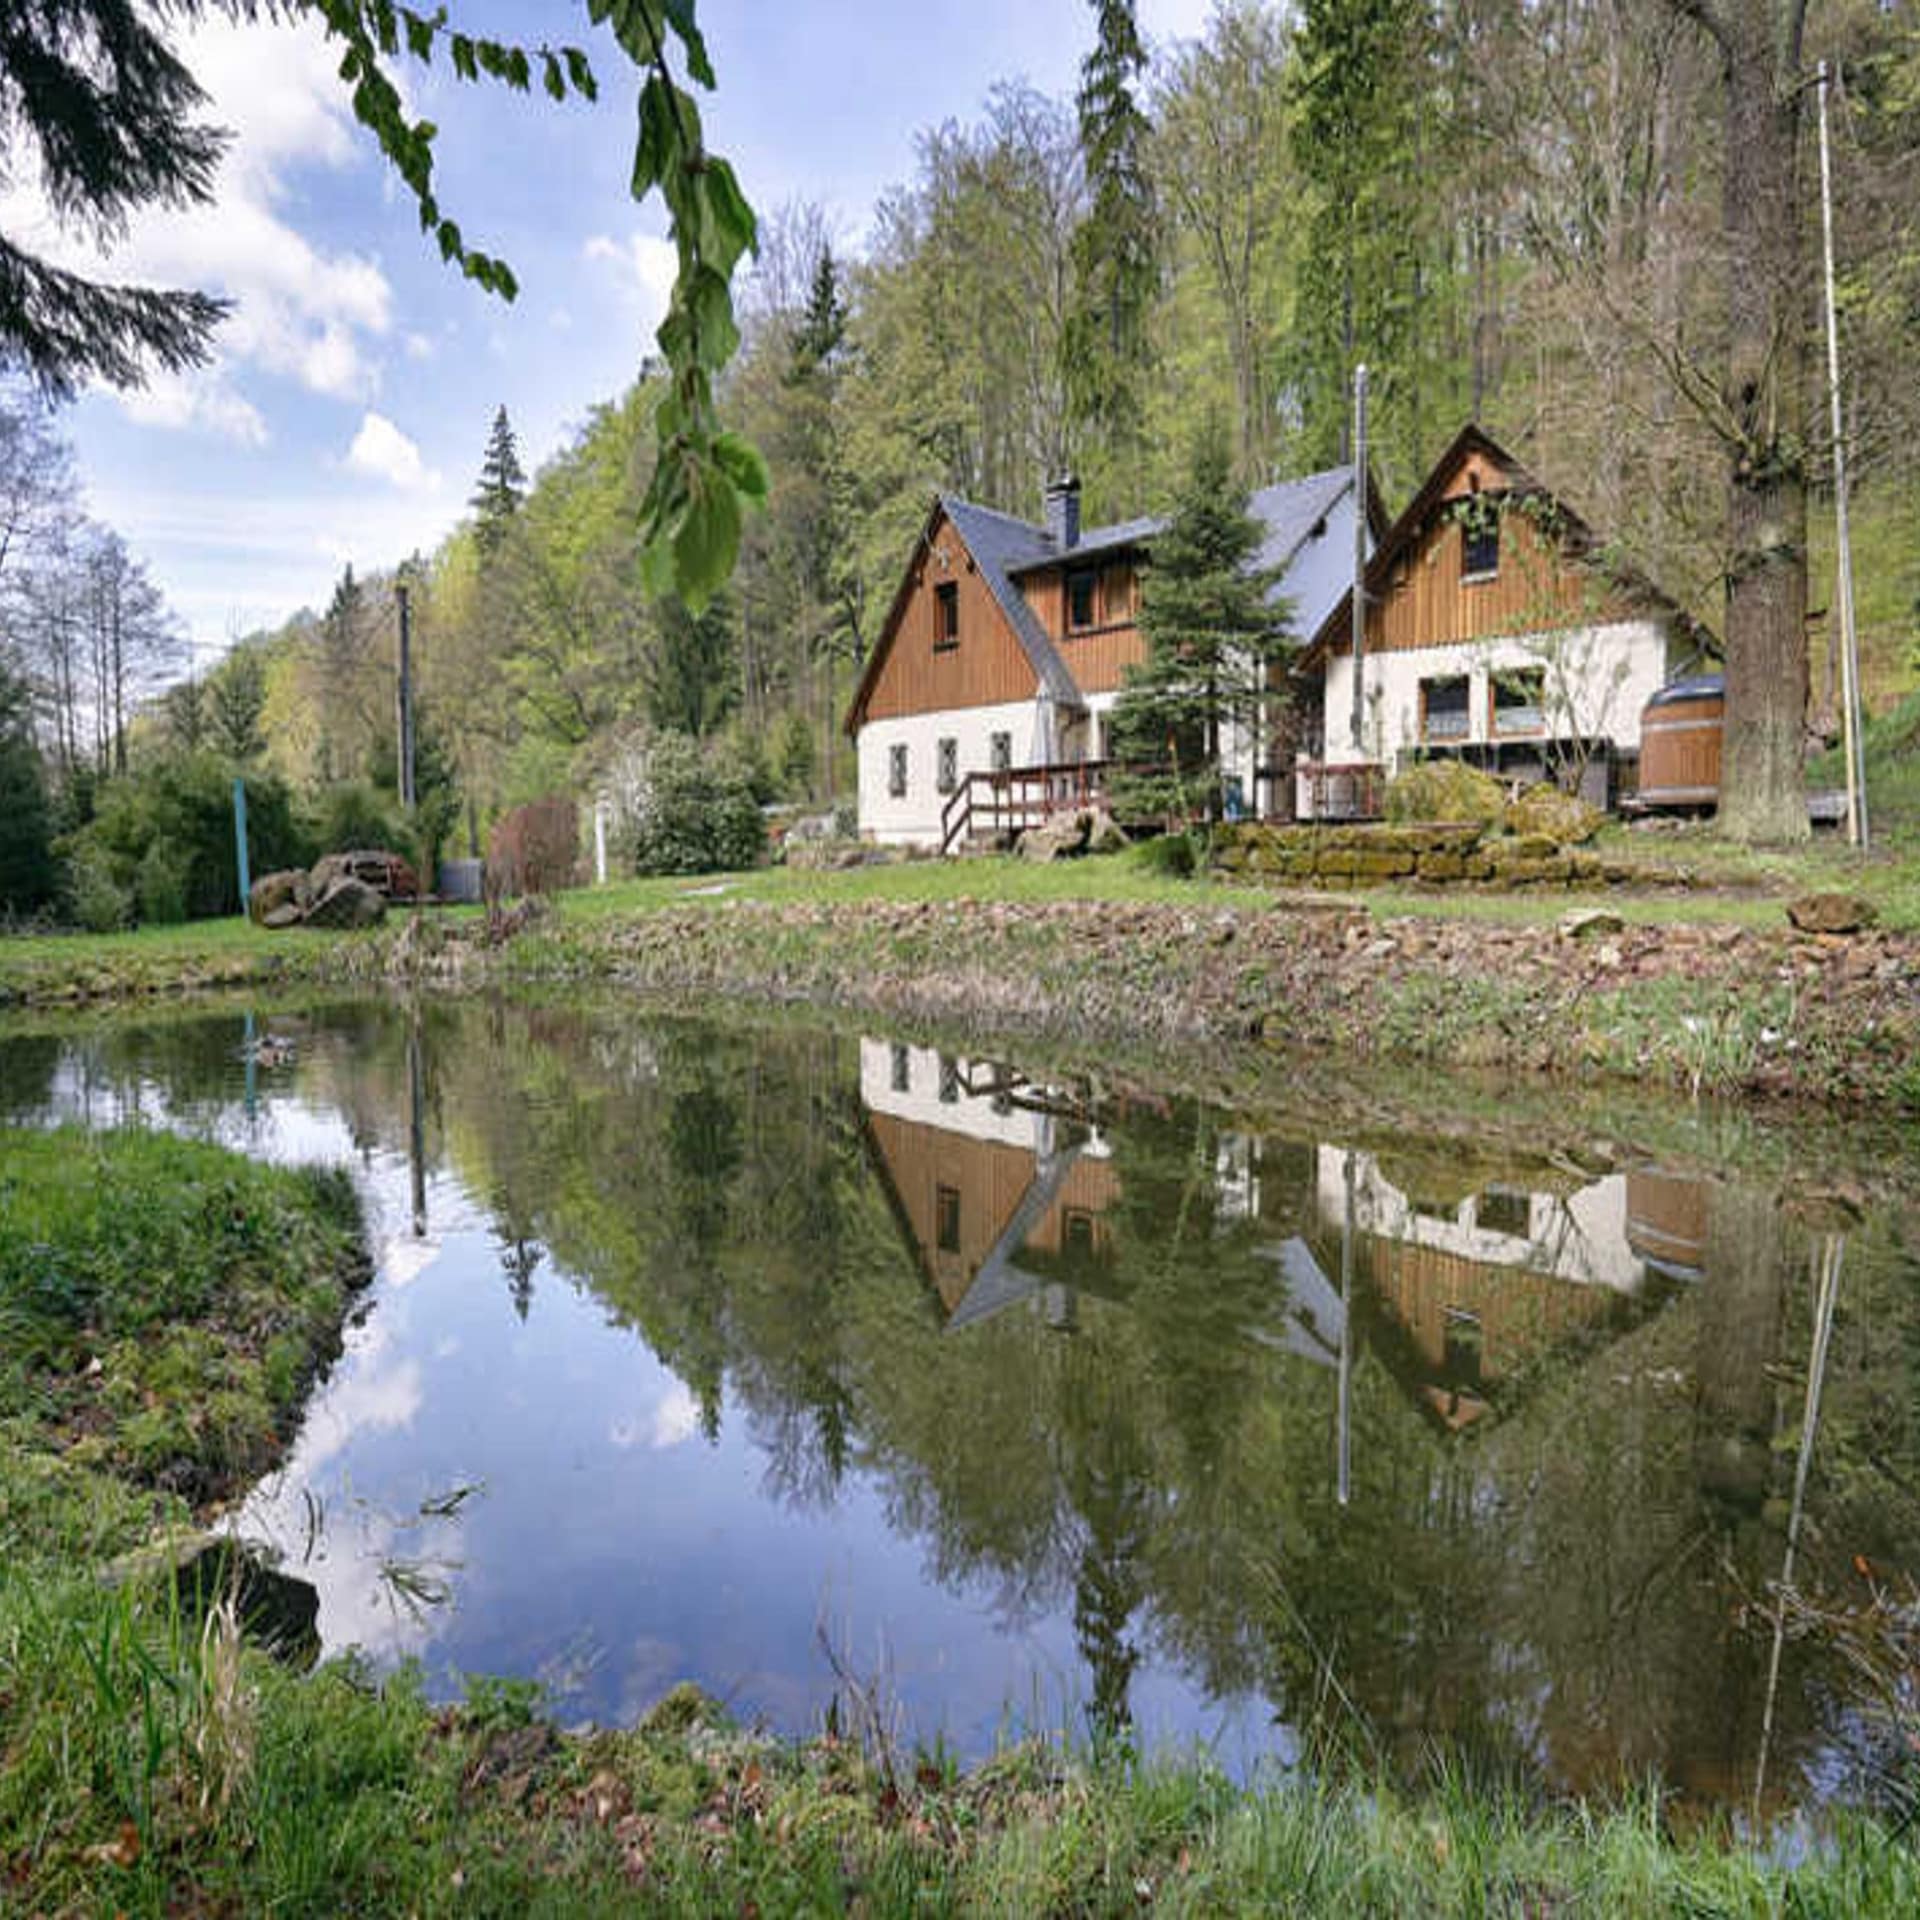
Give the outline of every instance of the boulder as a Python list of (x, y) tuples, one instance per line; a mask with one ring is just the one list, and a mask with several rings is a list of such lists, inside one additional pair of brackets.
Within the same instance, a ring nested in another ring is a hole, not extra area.
[(1458, 761), (1438, 760), (1415, 764), (1396, 775), (1386, 788), (1385, 809), (1387, 820), (1398, 823), (1475, 823), (1493, 827), (1501, 822), (1506, 804), (1506, 792), (1498, 781)]
[(1017, 851), (1023, 860), (1038, 863), (1048, 863), (1057, 859), (1077, 855), (1085, 850), (1092, 828), (1093, 814), (1084, 812), (1059, 817), (1028, 829), (1020, 837)]
[(320, 898), (342, 879), (352, 879), (372, 888), (387, 899), (416, 898), (419, 892), (418, 879), (411, 866), (402, 856), (384, 849), (354, 849), (325, 855), (311, 871), (310, 880), (313, 898)]
[(1786, 913), (1793, 926), (1801, 931), (1825, 934), (1848, 934), (1876, 924), (1879, 912), (1872, 902), (1840, 892), (1818, 892), (1797, 897), (1786, 904)]
[(308, 908), (301, 925), (332, 930), (358, 930), (376, 925), (385, 917), (386, 903), (380, 892), (363, 881), (347, 877), (339, 879)]
[(1123, 851), (1131, 842), (1131, 838), (1110, 812), (1098, 809), (1092, 816), (1085, 849), (1089, 854), (1103, 854)]
[(1531, 785), (1505, 806), (1503, 817), (1507, 830), (1519, 836), (1543, 836), (1563, 846), (1580, 845), (1593, 838), (1607, 817), (1601, 811), (1575, 795), (1565, 793), (1548, 781)]
[(281, 904), (258, 916), (258, 923), (263, 929), (273, 931), (283, 930), (303, 924), (305, 916), (304, 911), (295, 901), (288, 899)]
[(284, 926), (291, 922), (273, 917), (291, 905), (296, 921), (308, 898), (309, 878), (304, 871), (295, 869), (270, 872), (252, 883), (248, 899), (248, 914), (251, 919), (264, 926)]

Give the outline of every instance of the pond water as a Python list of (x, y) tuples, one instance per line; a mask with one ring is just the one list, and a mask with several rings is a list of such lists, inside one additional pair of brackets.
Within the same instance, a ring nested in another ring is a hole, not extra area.
[(1014, 1731), (1129, 1726), (1140, 1743), (1204, 1744), (1237, 1773), (1334, 1735), (1412, 1771), (1437, 1746), (1563, 1790), (1657, 1777), (1693, 1806), (1776, 1812), (1879, 1792), (1915, 1708), (1898, 1677), (1818, 1623), (1911, 1597), (1920, 1562), (1920, 1273), (1913, 1220), (1869, 1204), (1836, 1233), (1710, 1165), (1608, 1145), (1585, 1157), (1343, 1121), (1335, 1108), (1257, 1125), (1184, 1097), (1098, 1090), (914, 1045), (788, 1025), (759, 1031), (604, 1007), (442, 1002), (254, 1015), (211, 1011), (0, 1037), (0, 1118), (161, 1123), (283, 1159), (349, 1160), (359, 1169), (380, 1265), (366, 1311), (312, 1402), (288, 1462), (233, 1519), (319, 1590), (322, 1643), (385, 1667), (412, 1658), (444, 1695), (470, 1670), (538, 1679), (563, 1720), (627, 1721), (684, 1678), (780, 1731), (817, 1730), (832, 1700), (868, 1702), (902, 1736), (975, 1757)]

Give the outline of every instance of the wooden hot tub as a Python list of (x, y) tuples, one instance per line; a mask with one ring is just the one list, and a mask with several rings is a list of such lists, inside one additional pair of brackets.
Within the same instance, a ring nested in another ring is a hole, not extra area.
[(1655, 693), (1643, 709), (1637, 802), (1643, 807), (1710, 807), (1717, 803), (1720, 780), (1724, 698), (1724, 677), (1712, 673), (1672, 682)]

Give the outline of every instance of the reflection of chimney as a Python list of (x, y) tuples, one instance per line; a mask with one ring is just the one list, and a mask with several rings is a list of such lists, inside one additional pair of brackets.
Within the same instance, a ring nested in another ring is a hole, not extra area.
[(1044, 492), (1044, 520), (1047, 533), (1056, 548), (1063, 551), (1077, 546), (1080, 535), (1080, 484), (1076, 476), (1067, 473), (1049, 482)]

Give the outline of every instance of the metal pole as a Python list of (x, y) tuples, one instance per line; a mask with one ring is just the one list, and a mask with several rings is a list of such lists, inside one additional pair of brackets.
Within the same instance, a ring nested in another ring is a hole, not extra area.
[(401, 805), (410, 811), (415, 806), (413, 720), (409, 589), (405, 579), (397, 579), (395, 584), (398, 618), (398, 782)]
[(1849, 841), (1863, 849), (1870, 844), (1865, 785), (1858, 658), (1839, 363), (1828, 106), (1832, 70), (1823, 59), (1817, 70), (1828, 374), (1833, 455), (1837, 556), (1836, 610), (1840, 628), (1843, 716)]
[(243, 915), (247, 913), (250, 899), (250, 869), (248, 847), (246, 798), (243, 778), (235, 777), (233, 784), (233, 799), (240, 906)]
[(1355, 368), (1353, 385), (1355, 521), (1351, 618), (1352, 676), (1351, 739), (1357, 758), (1362, 750), (1364, 714), (1363, 676), (1365, 645), (1365, 596), (1364, 579), (1368, 555), (1367, 490), (1368, 453), (1367, 434), (1367, 367), (1362, 363)]

